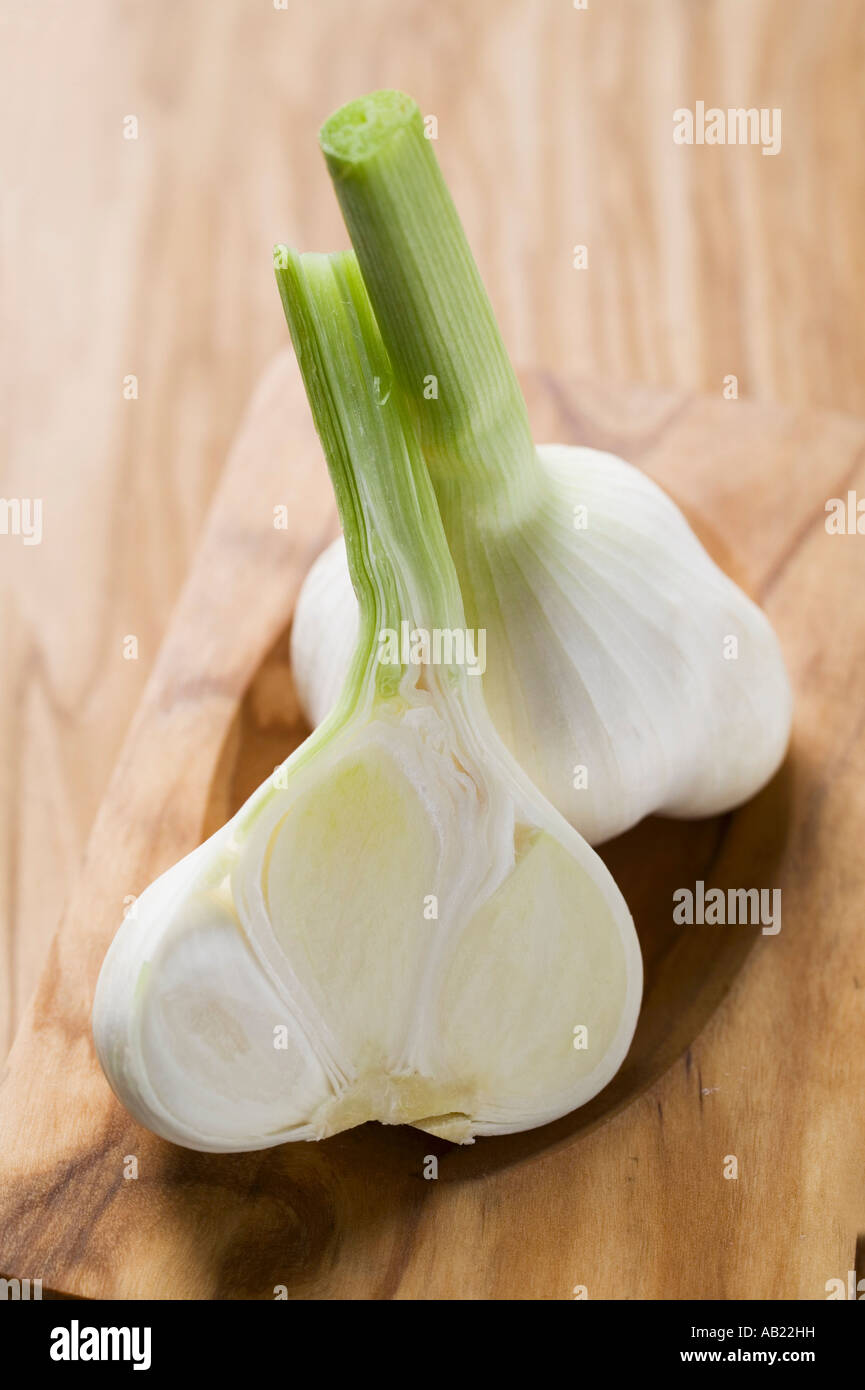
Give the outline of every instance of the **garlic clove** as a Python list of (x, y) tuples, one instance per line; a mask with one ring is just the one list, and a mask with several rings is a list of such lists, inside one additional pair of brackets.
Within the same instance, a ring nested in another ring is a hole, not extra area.
[[(155, 881), (138, 899), (135, 916), (126, 918), (105, 960), (94, 1003), (94, 1036), (99, 1059), (118, 1097), (146, 1127), (186, 1147), (222, 1152), (262, 1147), (285, 1138), (313, 1138), (307, 1115), (334, 1093), (325, 1072), (276, 980), (266, 972), (239, 924), (226, 874), (231, 860), (225, 851), (226, 835), (222, 832)], [(275, 1050), (274, 1028), (286, 1029), (285, 1047)]]

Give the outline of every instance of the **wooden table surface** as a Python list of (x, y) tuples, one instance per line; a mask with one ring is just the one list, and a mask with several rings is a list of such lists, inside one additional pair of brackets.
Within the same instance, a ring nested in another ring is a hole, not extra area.
[[(316, 1), (212, 0), (33, 0), (2, 5), (0, 103), (3, 180), (2, 496), (43, 499), (43, 543), (0, 535), (0, 753), (0, 1055), (5, 1054), (77, 875), (84, 843), (186, 573), (229, 445), (254, 382), (287, 337), (269, 260), (274, 240), (327, 250), (346, 240), (315, 140), (319, 122), (341, 101), (378, 86), (402, 86), (438, 121), (438, 150), (514, 359), (606, 379), (721, 394), (725, 376), (736, 375), (742, 398), (865, 414), (865, 160), (865, 4), (852, 0), (591, 0), (585, 12), (565, 0), (320, 0)], [(672, 139), (674, 109), (705, 104), (782, 108), (783, 150), (772, 158), (751, 147), (679, 147)], [(572, 267), (574, 245), (587, 246), (588, 268)]]

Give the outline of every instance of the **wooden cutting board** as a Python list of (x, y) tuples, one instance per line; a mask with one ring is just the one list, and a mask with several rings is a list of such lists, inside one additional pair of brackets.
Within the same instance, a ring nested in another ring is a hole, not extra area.
[[(524, 382), (537, 438), (587, 443), (623, 454), (670, 489), (718, 560), (763, 603), (780, 634), (797, 694), (792, 755), (770, 788), (733, 815), (690, 825), (652, 819), (603, 850), (633, 910), (646, 958), (646, 998), (634, 1045), (618, 1078), (592, 1105), (544, 1129), (458, 1148), (411, 1130), (369, 1126), (314, 1144), (228, 1157), (185, 1152), (137, 1128), (111, 1094), (95, 1059), (88, 1025), (100, 961), (131, 896), (218, 826), (304, 735), (289, 671), (287, 633), (298, 588), (314, 556), (337, 530), (334, 503), (293, 360), (286, 353), (263, 380), (231, 456), (197, 558), (92, 834), (78, 884), (0, 1084), (0, 1274), (43, 1279), (45, 1289), (91, 1297), (292, 1298), (569, 1299), (583, 1286), (589, 1298), (823, 1298), (829, 1278), (847, 1278), (865, 1222), (865, 1033), (865, 537), (826, 534), (826, 499), (865, 492), (865, 422), (723, 400), (665, 395), (526, 373)], [(773, 937), (745, 927), (675, 927), (671, 920), (671, 891), (701, 879), (710, 887), (781, 887), (782, 931)], [(431, 1153), (439, 1159), (438, 1179), (425, 1178)]]

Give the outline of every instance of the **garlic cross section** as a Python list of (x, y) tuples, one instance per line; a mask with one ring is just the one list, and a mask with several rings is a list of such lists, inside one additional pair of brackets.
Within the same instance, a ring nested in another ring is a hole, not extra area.
[(402, 665), (380, 661), (379, 633), (408, 619), (417, 627), (464, 628), (465, 615), (427, 471), (397, 398), (382, 402), (372, 383), (389, 369), (354, 256), (297, 256), (283, 248), (278, 276), (289, 324), (337, 494), (360, 615), (355, 652), (335, 708), (319, 728), (212, 838), (150, 885), (118, 932), (103, 966), (94, 1007), (94, 1034), (102, 1066), (121, 1101), (149, 1129), (190, 1148), (219, 1151), (257, 1149), (292, 1140), (318, 1139), (366, 1121), (411, 1125), (458, 1142), (539, 1125), (582, 1105), (607, 1083), (626, 1056), (639, 1008), (642, 974), (638, 944), (626, 903), (598, 855), (544, 799), (502, 744), (485, 710), (480, 682), (457, 665)]

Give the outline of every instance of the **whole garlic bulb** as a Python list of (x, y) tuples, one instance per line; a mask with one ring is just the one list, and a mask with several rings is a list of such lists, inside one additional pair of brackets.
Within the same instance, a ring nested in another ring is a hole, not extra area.
[[(402, 93), (384, 90), (350, 103), (325, 122), (320, 140), (390, 361), (389, 389), (403, 396), (431, 476), (470, 626), (486, 630), (485, 698), (498, 732), (538, 787), (592, 844), (618, 834), (652, 811), (692, 818), (727, 810), (759, 790), (783, 759), (791, 727), (791, 693), (778, 643), (766, 617), (712, 562), (671, 500), (651, 481), (618, 458), (581, 447), (534, 446), (524, 400), (417, 105)], [(333, 697), (354, 620), (349, 586), (338, 555), (330, 554), (311, 578), (298, 610), (293, 649), (298, 683), (309, 715), (319, 718)]]
[[(777, 639), (765, 615), (712, 561), (671, 499), (643, 473), (613, 455), (584, 448), (540, 445), (532, 490), (538, 502), (531, 516), (499, 529), (461, 524), (458, 511), (443, 511), (470, 625), (486, 629), (485, 701), (500, 735), (535, 784), (590, 843), (602, 843), (654, 812), (687, 819), (727, 811), (755, 793), (777, 771), (789, 739), (793, 699)], [(291, 660), (301, 704), (313, 725), (324, 718), (341, 687), (357, 630), (357, 607), (340, 538), (316, 560), (300, 594), (292, 631)]]

